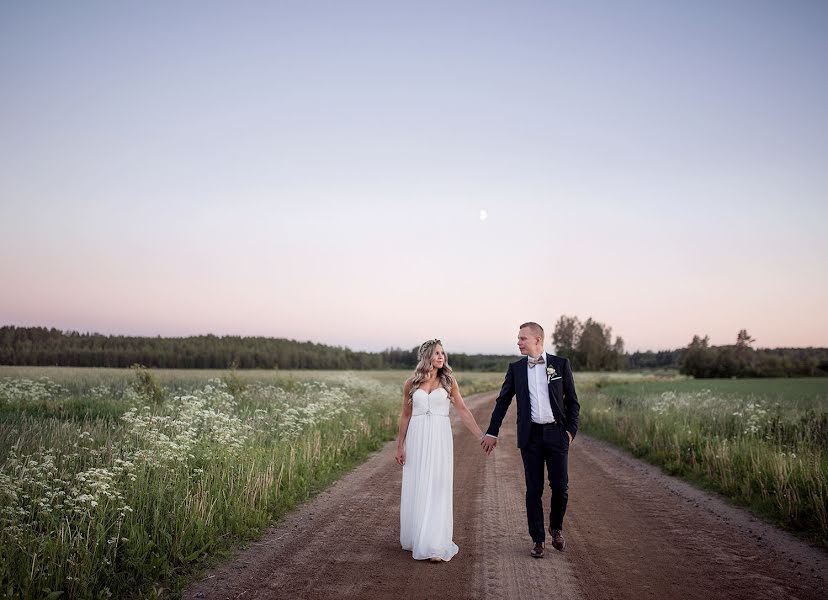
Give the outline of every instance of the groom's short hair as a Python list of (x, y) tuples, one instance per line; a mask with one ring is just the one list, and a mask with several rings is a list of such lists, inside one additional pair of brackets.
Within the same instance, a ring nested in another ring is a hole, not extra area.
[(527, 322), (520, 325), (520, 329), (527, 328), (531, 330), (533, 334), (543, 339), (545, 336), (543, 328), (539, 324), (535, 322)]

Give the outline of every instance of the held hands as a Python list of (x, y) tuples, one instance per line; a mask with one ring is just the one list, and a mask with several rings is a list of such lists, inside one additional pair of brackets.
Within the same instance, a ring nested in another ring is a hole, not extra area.
[(484, 435), (482, 438), (480, 443), (487, 455), (491, 453), (495, 448), (497, 443), (497, 439), (488, 435)]

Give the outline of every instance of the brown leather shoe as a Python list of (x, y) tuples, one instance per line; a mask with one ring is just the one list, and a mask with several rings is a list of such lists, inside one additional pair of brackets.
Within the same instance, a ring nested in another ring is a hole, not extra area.
[(554, 530), (550, 528), (550, 532), (552, 537), (551, 543), (554, 548), (560, 552), (564, 552), (566, 548), (566, 543), (561, 530)]
[(545, 543), (535, 543), (535, 544), (531, 551), (530, 550), (530, 555), (534, 558), (544, 558), (544, 551)]

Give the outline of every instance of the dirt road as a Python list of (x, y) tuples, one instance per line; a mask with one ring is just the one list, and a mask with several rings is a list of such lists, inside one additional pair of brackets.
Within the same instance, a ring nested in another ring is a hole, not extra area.
[[(487, 458), (471, 434), (455, 419), (454, 539), (461, 552), (448, 563), (415, 562), (399, 545), (399, 499), (402, 469), (394, 462), (395, 442), (388, 444), (357, 469), (267, 531), (264, 537), (190, 587), (183, 595), (188, 599), (351, 598), (497, 598), (638, 599), (642, 598), (733, 599), (827, 599), (828, 554), (802, 542), (599, 441), (580, 434), (570, 448), (570, 496), (565, 525), (568, 549), (560, 554), (548, 545), (545, 559), (530, 558), (531, 541), (526, 531), (522, 463), (515, 444), (514, 407), (510, 408), (496, 451)], [(489, 420), (494, 394), (484, 394), (466, 400), (484, 430)], [(549, 489), (544, 494), (548, 514)]]

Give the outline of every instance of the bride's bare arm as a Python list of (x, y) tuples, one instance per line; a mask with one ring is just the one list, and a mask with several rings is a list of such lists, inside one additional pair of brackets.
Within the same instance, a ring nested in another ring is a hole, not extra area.
[(477, 424), (473, 416), (465, 404), (460, 393), (459, 387), (455, 380), (452, 384), (452, 392), (451, 394), (454, 406), (463, 423), (469, 431), (475, 435), (479, 440), (483, 438), (483, 433), (481, 429)]
[(399, 431), (396, 458), (396, 460), (401, 466), (405, 464), (405, 439), (409, 423), (412, 413), (412, 407), (409, 399), (412, 382), (409, 378), (405, 383), (404, 388), (402, 406), (399, 424)]

